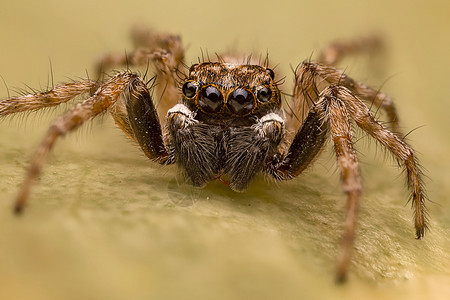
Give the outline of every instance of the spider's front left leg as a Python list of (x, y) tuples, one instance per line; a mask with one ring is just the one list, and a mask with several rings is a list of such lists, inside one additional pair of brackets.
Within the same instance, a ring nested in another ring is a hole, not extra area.
[[(102, 85), (91, 97), (80, 103), (53, 122), (31, 160), (31, 164), (21, 187), (15, 203), (15, 213), (21, 213), (29, 196), (30, 190), (33, 183), (41, 172), (42, 166), (45, 160), (58, 138), (76, 129), (89, 120), (95, 117), (105, 111), (116, 102), (119, 97), (129, 95), (130, 98), (139, 97), (148, 92), (144, 82), (135, 74), (124, 72), (116, 75)], [(154, 147), (156, 152), (160, 151), (158, 147)]]
[(355, 151), (352, 142), (353, 135), (350, 122), (350, 119), (345, 106), (334, 94), (333, 88), (329, 87), (320, 93), (319, 99), (311, 109), (304, 122), (301, 128), (296, 135), (284, 159), (274, 166), (273, 175), (279, 179), (289, 179), (298, 175), (308, 167), (323, 147), (330, 131), (334, 144), (342, 181), (344, 186), (344, 190), (347, 195), (347, 205), (342, 248), (338, 263), (337, 275), (336, 279), (340, 282), (345, 280), (347, 273), (351, 255), (355, 233), (357, 215), (362, 189), (359, 169)]
[[(342, 143), (341, 149), (348, 147), (351, 151), (351, 128), (345, 122), (350, 117), (357, 125), (381, 144), (391, 153), (406, 172), (408, 188), (411, 190), (411, 199), (413, 210), (414, 222), (417, 240), (422, 238), (427, 227), (424, 184), (422, 180), (422, 173), (413, 149), (396, 135), (390, 131), (373, 117), (368, 107), (347, 88), (340, 86), (333, 85), (328, 88), (330, 94), (331, 104), (338, 106), (342, 112), (340, 117), (337, 109), (329, 109), (329, 115), (332, 135), (335, 145), (336, 153), (339, 161), (339, 148), (338, 143), (340, 139), (345, 138), (345, 133), (348, 127), (349, 131), (348, 138), (348, 145)], [(351, 207), (353, 204), (349, 200), (347, 210), (346, 229), (344, 233), (344, 247), (346, 243), (346, 238), (354, 238), (354, 233), (350, 232), (348, 225), (351, 221)], [(346, 272), (345, 268), (349, 263), (345, 261), (350, 259), (346, 257), (345, 248), (344, 249), (338, 270), (338, 280), (340, 270)], [(347, 163), (349, 167), (353, 162), (357, 163), (356, 159), (356, 155), (352, 154), (355, 158), (350, 158)], [(340, 165), (342, 170), (341, 174), (343, 178), (346, 176), (343, 163), (339, 162)], [(360, 182), (352, 181), (360, 187)], [(345, 279), (345, 273), (342, 273), (342, 279)], [(357, 180), (360, 181), (359, 174)], [(348, 253), (352, 250), (348, 248)]]
[[(412, 148), (374, 119), (366, 105), (344, 86), (330, 85), (319, 94), (319, 99), (315, 102), (304, 123), (291, 145), (288, 153), (282, 162), (277, 164), (273, 173), (277, 178), (284, 179), (297, 175), (302, 172), (318, 153), (317, 147), (321, 147), (325, 140), (328, 130), (330, 130), (345, 191), (347, 195), (347, 204), (341, 255), (338, 262), (337, 280), (341, 282), (345, 280), (350, 260), (355, 234), (357, 215), (362, 189), (359, 168), (355, 150), (353, 146), (353, 133), (350, 120), (354, 120), (357, 125), (368, 133), (389, 150), (406, 170), (408, 185), (412, 192), (412, 201), (414, 212), (416, 235), (418, 239), (422, 237), (426, 228), (426, 223), (424, 202), (425, 198), (421, 176), (420, 168), (417, 162)], [(299, 143), (302, 139), (306, 142)]]

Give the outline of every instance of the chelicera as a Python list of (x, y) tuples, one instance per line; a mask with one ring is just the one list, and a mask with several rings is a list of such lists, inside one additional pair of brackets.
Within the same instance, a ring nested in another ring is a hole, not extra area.
[[(258, 173), (265, 173), (277, 180), (289, 180), (301, 174), (314, 160), (329, 139), (333, 144), (347, 201), (342, 250), (338, 260), (337, 279), (342, 282), (346, 277), (355, 235), (356, 218), (362, 190), (360, 172), (353, 142), (353, 125), (355, 124), (378, 142), (394, 156), (405, 172), (413, 206), (416, 236), (419, 240), (427, 227), (424, 201), (425, 197), (421, 171), (412, 148), (403, 140), (395, 107), (390, 97), (347, 76), (334, 66), (345, 54), (376, 49), (380, 40), (371, 37), (337, 42), (325, 49), (316, 61), (305, 61), (295, 71), (294, 91), (288, 101), (292, 110), (285, 112), (275, 72), (267, 65), (267, 61), (241, 61), (234, 56), (218, 56), (217, 60), (204, 60), (182, 71), (184, 54), (180, 37), (139, 29), (133, 35), (137, 50), (127, 55), (105, 55), (99, 60), (97, 68), (99, 75), (104, 70), (116, 65), (143, 66), (153, 63), (159, 84), (150, 86), (138, 74), (128, 71), (120, 72), (106, 79), (77, 81), (60, 85), (48, 91), (12, 98), (0, 101), (0, 116), (50, 107), (69, 101), (80, 95), (87, 95), (85, 100), (75, 106), (53, 122), (33, 158), (15, 204), (15, 212), (20, 213), (26, 204), (32, 184), (41, 171), (42, 164), (58, 138), (76, 129), (87, 121), (106, 111), (110, 112), (116, 123), (128, 137), (137, 143), (148, 158), (163, 165), (177, 164), (193, 186), (202, 187), (212, 180), (221, 179), (236, 191), (244, 191)], [(368, 106), (380, 107), (385, 111), (390, 125), (390, 129), (375, 119)], [(157, 110), (152, 97), (153, 88), (157, 91), (161, 100)], [(293, 136), (287, 135), (287, 128), (294, 128)]]

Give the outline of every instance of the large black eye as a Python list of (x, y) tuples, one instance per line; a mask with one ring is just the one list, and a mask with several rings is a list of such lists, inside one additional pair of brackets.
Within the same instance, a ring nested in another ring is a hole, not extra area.
[(264, 103), (268, 102), (271, 98), (272, 97), (272, 93), (271, 89), (265, 86), (262, 86), (257, 92), (257, 96), (258, 100)]
[(202, 88), (198, 102), (198, 104), (203, 111), (210, 113), (214, 113), (218, 112), (221, 108), (223, 103), (223, 97), (221, 93), (216, 87), (212, 86), (207, 86)]
[(253, 108), (255, 105), (254, 97), (252, 93), (242, 88), (238, 88), (231, 93), (228, 98), (227, 105), (231, 113), (238, 115), (245, 115), (251, 112)]
[(191, 81), (187, 82), (183, 85), (182, 90), (183, 94), (188, 98), (191, 98), (195, 96), (197, 92), (198, 88), (198, 85)]

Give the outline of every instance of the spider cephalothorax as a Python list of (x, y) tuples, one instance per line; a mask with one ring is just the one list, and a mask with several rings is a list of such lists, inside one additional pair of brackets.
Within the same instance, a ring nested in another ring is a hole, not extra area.
[[(377, 49), (378, 39), (368, 38), (334, 43), (322, 53), (318, 62), (308, 61), (299, 66), (295, 73), (294, 91), (289, 106), (293, 112), (285, 115), (281, 102), (280, 92), (271, 69), (248, 60), (245, 64), (236, 64), (236, 59), (229, 61), (220, 55), (217, 62), (208, 61), (192, 65), (183, 81), (178, 86), (178, 71), (183, 65), (183, 51), (179, 37), (151, 32), (141, 33), (134, 35), (137, 50), (128, 55), (105, 55), (99, 63), (98, 69), (126, 63), (131, 66), (154, 64), (160, 84), (156, 85), (161, 99), (157, 110), (150, 94), (155, 85), (148, 87), (144, 80), (136, 74), (126, 71), (104, 80), (95, 81), (89, 80), (68, 83), (56, 87), (49, 91), (0, 101), (0, 116), (58, 105), (83, 94), (89, 94), (88, 98), (54, 121), (36, 152), (16, 202), (15, 211), (21, 213), (29, 195), (31, 185), (40, 172), (43, 162), (57, 139), (108, 109), (116, 123), (143, 151), (150, 159), (163, 164), (177, 163), (194, 186), (203, 186), (210, 180), (225, 179), (233, 190), (244, 191), (256, 174), (263, 172), (278, 180), (291, 179), (303, 172), (314, 160), (329, 139), (333, 144), (347, 200), (342, 252), (338, 262), (337, 279), (343, 281), (346, 276), (355, 234), (356, 218), (362, 190), (359, 167), (353, 143), (353, 123), (376, 140), (394, 156), (405, 171), (413, 205), (416, 237), (421, 239), (426, 228), (425, 199), (421, 172), (413, 149), (403, 141), (394, 104), (388, 96), (350, 78), (333, 66), (345, 53)], [(392, 126), (392, 131), (375, 119), (367, 104), (383, 108)], [(295, 130), (295, 135), (289, 139), (285, 133), (287, 125)]]
[(272, 70), (258, 65), (240, 65), (225, 63), (211, 62), (192, 65), (190, 69), (188, 77), (182, 87), (183, 97), (183, 104), (198, 114), (198, 119), (208, 123), (227, 123), (230, 125), (251, 125), (255, 118), (259, 118), (271, 111), (279, 110), (281, 107), (280, 93), (274, 79), (274, 74)]
[(183, 167), (192, 184), (196, 186), (204, 186), (208, 181), (219, 178), (228, 181), (231, 188), (236, 191), (243, 191), (258, 172), (263, 171), (272, 158), (278, 154), (277, 148), (284, 135), (284, 120), (281, 108), (280, 93), (274, 81), (274, 75), (273, 70), (256, 65), (235, 65), (223, 63), (204, 63), (191, 66), (189, 75), (182, 85), (182, 92), (183, 102), (170, 109), (168, 113), (167, 126), (169, 130), (168, 146), (173, 160)]

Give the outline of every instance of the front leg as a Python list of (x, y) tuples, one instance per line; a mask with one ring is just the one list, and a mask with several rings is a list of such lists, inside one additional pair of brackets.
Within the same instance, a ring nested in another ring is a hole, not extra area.
[(125, 97), (127, 116), (128, 121), (131, 127), (134, 138), (138, 143), (146, 155), (151, 159), (163, 164), (169, 163), (168, 158), (169, 155), (164, 144), (161, 128), (158, 116), (151, 97), (148, 90), (145, 85), (137, 85), (131, 85)]
[[(41, 143), (35, 152), (24, 181), (19, 191), (15, 204), (15, 212), (20, 214), (25, 206), (33, 183), (38, 177), (41, 172), (43, 164), (58, 139), (66, 134), (75, 130), (88, 121), (94, 118), (105, 111), (116, 103), (117, 99), (121, 98), (126, 90), (146, 90), (145, 83), (135, 74), (127, 72), (117, 74), (103, 84), (98, 89), (91, 97), (78, 104), (73, 108), (55, 120), (48, 130)], [(45, 102), (59, 102), (61, 98), (53, 96), (57, 96), (61, 93), (51, 92), (44, 93), (50, 98)], [(78, 82), (73, 85), (81, 85), (82, 90), (91, 86), (83, 82)], [(24, 96), (26, 97), (33, 98), (33, 96)], [(55, 90), (61, 89), (58, 86)]]
[(321, 114), (319, 105), (314, 105), (311, 109), (300, 129), (295, 136), (290, 146), (286, 156), (280, 161), (280, 159), (274, 159), (270, 168), (271, 175), (280, 180), (293, 178), (303, 172), (313, 161), (321, 150), (327, 138), (329, 126), (327, 122), (320, 117)]
[(325, 89), (319, 96), (318, 100), (311, 109), (305, 120), (303, 125), (295, 137), (284, 160), (280, 163), (274, 161), (274, 165), (273, 175), (278, 179), (289, 179), (298, 175), (307, 168), (322, 149), (330, 131), (333, 140), (339, 169), (341, 174), (341, 178), (347, 198), (347, 204), (342, 247), (341, 254), (339, 258), (336, 278), (340, 282), (345, 280), (349, 265), (355, 234), (357, 215), (362, 189), (359, 169), (355, 151), (353, 147), (353, 135), (350, 121), (350, 117), (342, 100), (336, 96), (335, 87), (334, 86)]
[(319, 152), (326, 138), (328, 132), (330, 130), (345, 192), (347, 196), (347, 203), (342, 248), (338, 263), (337, 276), (337, 281), (344, 281), (348, 270), (355, 234), (358, 209), (362, 191), (361, 177), (355, 150), (353, 146), (353, 132), (351, 124), (351, 119), (359, 127), (373, 137), (392, 153), (406, 171), (408, 185), (412, 193), (412, 199), (417, 239), (422, 238), (427, 227), (425, 214), (424, 191), (420, 168), (412, 148), (374, 119), (367, 106), (346, 87), (337, 85), (331, 85), (322, 91), (310, 111), (302, 127), (295, 137), (287, 155), (281, 162), (274, 160), (273, 165), (273, 175), (279, 179), (288, 179), (301, 173)]

